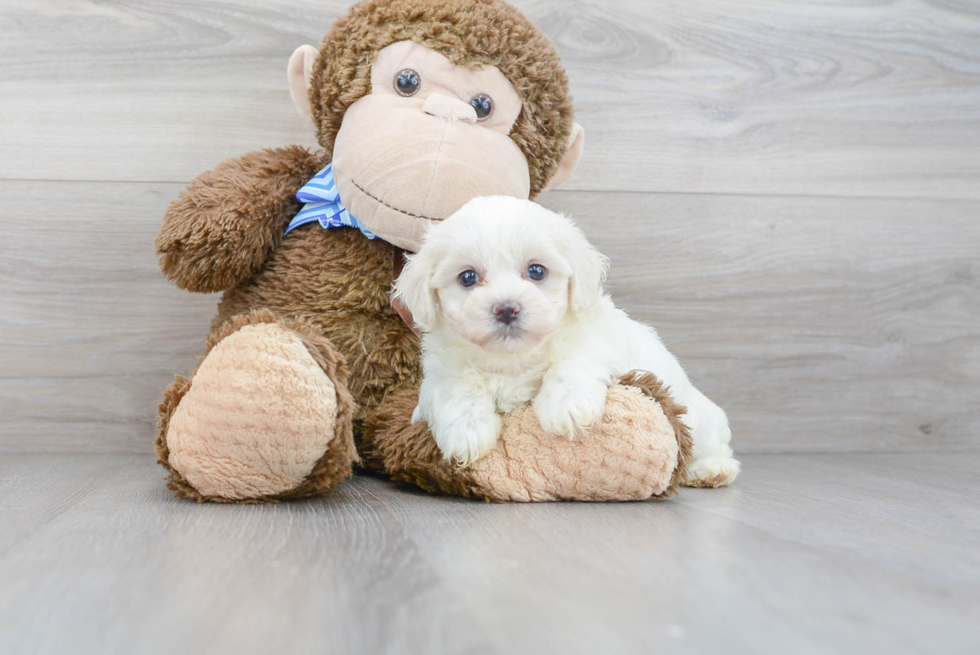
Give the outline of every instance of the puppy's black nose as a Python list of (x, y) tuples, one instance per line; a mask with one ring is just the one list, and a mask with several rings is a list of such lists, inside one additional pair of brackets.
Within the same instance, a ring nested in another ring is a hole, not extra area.
[(508, 325), (517, 320), (520, 309), (519, 305), (512, 303), (500, 303), (493, 306), (492, 310), (495, 317), (498, 322)]

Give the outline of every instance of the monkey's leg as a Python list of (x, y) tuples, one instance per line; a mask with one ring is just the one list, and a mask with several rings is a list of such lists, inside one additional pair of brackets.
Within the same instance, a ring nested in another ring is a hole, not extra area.
[(587, 436), (574, 441), (544, 432), (529, 404), (507, 414), (499, 441), (489, 454), (462, 470), (445, 461), (424, 423), (411, 424), (411, 415), (417, 400), (417, 388), (392, 393), (367, 420), (365, 433), (371, 437), (367, 449), (372, 465), (396, 480), (410, 483), (429, 491), (481, 498), (498, 502), (529, 502), (563, 500), (595, 501), (640, 500), (670, 495), (684, 477), (691, 448), (690, 434), (679, 418), (685, 410), (674, 403), (660, 381), (647, 372), (627, 375), (609, 390), (604, 417)]
[(179, 497), (221, 502), (255, 502), (324, 494), (350, 475), (357, 458), (352, 435), (351, 419), (354, 403), (348, 390), (346, 366), (329, 341), (299, 321), (281, 320), (265, 309), (231, 318), (211, 336), (199, 366), (189, 379), (178, 377), (166, 391), (160, 409), (156, 449), (160, 463), (171, 472), (167, 484)]

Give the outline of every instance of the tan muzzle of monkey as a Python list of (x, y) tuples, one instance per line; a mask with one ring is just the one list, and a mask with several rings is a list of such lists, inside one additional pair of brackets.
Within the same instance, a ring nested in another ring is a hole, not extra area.
[(528, 164), (521, 150), (509, 137), (468, 120), (430, 114), (402, 102), (394, 96), (369, 95), (355, 103), (348, 109), (334, 146), (333, 170), (342, 201), (359, 223), (384, 240), (408, 251), (417, 251), (428, 222), (446, 219), (475, 196), (503, 195), (526, 199), (530, 192)]

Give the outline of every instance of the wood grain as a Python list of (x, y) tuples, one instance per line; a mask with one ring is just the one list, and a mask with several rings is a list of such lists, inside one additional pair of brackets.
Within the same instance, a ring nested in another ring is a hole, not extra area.
[(445, 639), (454, 652), (490, 653), (485, 637), (453, 602), (437, 572), (424, 562), (406, 534), (387, 520), (384, 509), (362, 499), (369, 491), (352, 484), (336, 502), (295, 503), (276, 506), (199, 506), (171, 499), (151, 458), (106, 456), (71, 459), (5, 458), (0, 465), (0, 493), (6, 537), (0, 555), (0, 651), (7, 653), (339, 652), (358, 653), (421, 652)]
[[(792, 198), (577, 192), (555, 192), (543, 201), (550, 207), (572, 213), (613, 263), (609, 284), (616, 301), (636, 317), (657, 326), (669, 347), (679, 356), (697, 385), (729, 411), (739, 452), (873, 451), (976, 448), (980, 416), (980, 279), (978, 202)], [(180, 192), (180, 185), (62, 183), (53, 198), (44, 182), (0, 182), (0, 197), (5, 198), (7, 238), (0, 244), (0, 412), (0, 451), (146, 452), (150, 446), (159, 394), (175, 374), (191, 370), (202, 347), (218, 297), (192, 295), (169, 286), (157, 269), (152, 242), (167, 203)]]
[(140, 453), (151, 447), (156, 410), (163, 389), (178, 374), (192, 370), (205, 340), (218, 297), (190, 294), (170, 286), (158, 269), (153, 244), (165, 208), (183, 187), (178, 185), (60, 183), (54, 195), (50, 184), (41, 182), (0, 182), (8, 238), (0, 242), (0, 373), (0, 449), (69, 449), (90, 451), (122, 449)]
[(283, 69), (295, 46), (317, 42), (349, 0), (97, 1), (7, 0), (0, 7), (0, 493), (0, 653), (153, 653), (193, 652), (480, 653), (532, 652), (971, 653), (980, 651), (980, 528), (980, 257), (980, 6), (964, 0), (906, 2), (587, 0), (518, 0), (517, 4), (557, 42), (589, 141), (578, 175), (542, 202), (572, 214), (614, 263), (609, 285), (619, 305), (656, 326), (701, 389), (728, 409), (745, 472), (733, 489), (685, 492), (666, 503), (495, 506), (421, 494), (366, 477), (353, 478), (331, 497), (275, 506), (203, 506), (173, 500), (151, 455), (156, 406), (166, 383), (195, 366), (217, 299), (172, 289), (158, 272), (152, 243), (165, 207), (191, 178), (229, 156), (292, 142), (314, 147), (312, 131), (291, 107)]
[[(719, 0), (691, 3), (644, 0), (529, 0), (516, 3), (552, 37), (565, 61), (588, 140), (587, 154), (569, 189), (744, 194), (980, 198), (980, 8), (973, 2), (857, 2), (770, 0), (747, 3)], [(289, 54), (302, 43), (317, 43), (334, 16), (346, 10), (347, 0), (311, 3), (288, 0), (216, 2), (40, 2), (20, 0), (0, 7), (0, 145), (0, 179), (186, 181), (223, 159), (257, 148), (296, 143), (313, 146), (312, 131), (290, 106), (284, 71)]]
[[(729, 410), (741, 452), (977, 448), (980, 425), (980, 348), (977, 270), (980, 153), (977, 16), (971, 3), (763, 3), (560, 2), (541, 0), (520, 4), (552, 37), (565, 57), (589, 136), (589, 153), (568, 190), (543, 198), (544, 203), (572, 212), (615, 263), (611, 283), (617, 301), (659, 329), (701, 387)], [(164, 209), (185, 181), (224, 158), (291, 141), (313, 145), (310, 128), (291, 110), (282, 65), (295, 45), (316, 40), (346, 2), (301, 2), (80, 2), (12, 2), (0, 7), (0, 146), (0, 194), (7, 237), (0, 245), (0, 450), (146, 452), (161, 388), (194, 365), (217, 298), (188, 295), (168, 286), (157, 270), (151, 242)]]
[(179, 652), (484, 653), (543, 652), (593, 653), (682, 652), (775, 653), (969, 653), (980, 647), (975, 618), (980, 609), (980, 539), (975, 518), (980, 509), (979, 455), (929, 454), (748, 456), (739, 486), (724, 490), (686, 490), (670, 501), (620, 504), (495, 505), (410, 493), (373, 478), (357, 477), (328, 498), (269, 506), (216, 506), (174, 501), (162, 486), (162, 472), (148, 456), (19, 455), (0, 458), (0, 652), (167, 653)]

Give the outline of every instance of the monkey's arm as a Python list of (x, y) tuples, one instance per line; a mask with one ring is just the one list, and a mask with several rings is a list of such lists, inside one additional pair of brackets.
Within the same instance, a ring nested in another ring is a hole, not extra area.
[(219, 164), (216, 168), (197, 177), (170, 205), (165, 215), (162, 228), (155, 241), (162, 271), (169, 279), (182, 288), (196, 292), (215, 292), (232, 288), (255, 273), (263, 264), (271, 250), (277, 246), (289, 221), (300, 208), (294, 195), (323, 165), (315, 155), (298, 146), (254, 152)]

